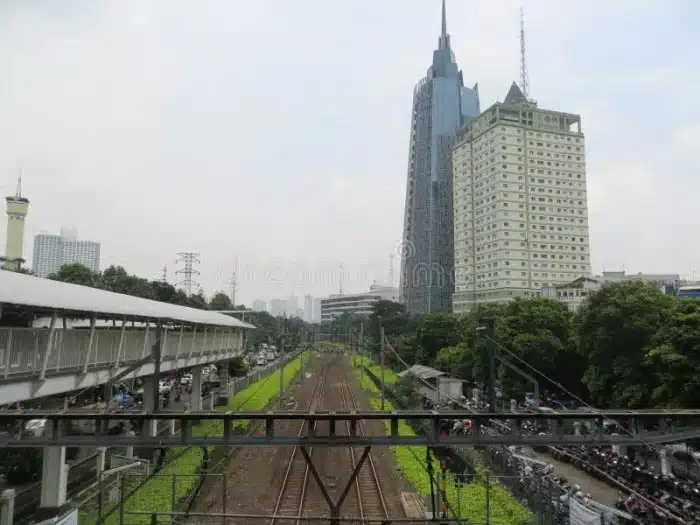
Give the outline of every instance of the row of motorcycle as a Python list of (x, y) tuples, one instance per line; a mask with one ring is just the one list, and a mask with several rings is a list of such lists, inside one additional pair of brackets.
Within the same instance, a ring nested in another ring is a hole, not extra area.
[(620, 496), (618, 503), (623, 502), (632, 515), (649, 516), (657, 521), (663, 519), (665, 523), (700, 523), (700, 484), (696, 481), (679, 479), (671, 475), (664, 475), (652, 467), (645, 466), (639, 462), (617, 453), (611, 447), (551, 447), (552, 453), (556, 459), (570, 463), (591, 475), (607, 483), (629, 488), (625, 492), (633, 495), (626, 497)]

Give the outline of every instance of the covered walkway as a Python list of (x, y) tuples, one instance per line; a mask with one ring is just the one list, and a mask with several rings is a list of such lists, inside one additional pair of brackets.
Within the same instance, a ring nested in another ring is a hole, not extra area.
[[(224, 314), (149, 300), (92, 288), (54, 281), (8, 271), (0, 271), (0, 405), (33, 398), (59, 394), (102, 384), (117, 376), (132, 377), (151, 375), (156, 371), (155, 363), (148, 356), (160, 335), (160, 362), (157, 368), (162, 372), (227, 360), (240, 354), (245, 347), (245, 332), (254, 326)], [(84, 328), (69, 328), (69, 319), (89, 319), (89, 324)], [(35, 318), (47, 316), (47, 327), (30, 328)], [(108, 329), (103, 321), (111, 321)]]

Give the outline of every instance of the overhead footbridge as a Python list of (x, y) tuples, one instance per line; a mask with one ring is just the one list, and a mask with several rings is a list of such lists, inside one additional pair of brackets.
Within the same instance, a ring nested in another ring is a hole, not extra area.
[[(52, 396), (101, 385), (123, 379), (155, 375), (183, 368), (196, 368), (208, 364), (226, 361), (244, 352), (247, 331), (255, 327), (225, 314), (182, 306), (0, 270), (0, 406), (39, 397)], [(33, 320), (46, 317), (46, 326), (33, 327)], [(76, 327), (72, 320), (83, 320), (82, 327)]]

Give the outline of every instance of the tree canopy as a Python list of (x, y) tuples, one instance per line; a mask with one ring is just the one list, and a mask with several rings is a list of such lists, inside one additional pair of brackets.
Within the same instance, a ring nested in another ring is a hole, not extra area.
[[(661, 292), (657, 286), (638, 281), (607, 284), (585, 301), (576, 313), (571, 312), (565, 303), (547, 298), (519, 298), (506, 303), (476, 308), (466, 314), (443, 313), (412, 317), (400, 304), (379, 301), (369, 319), (344, 321), (343, 329), (357, 330), (364, 321), (364, 336), (370, 340), (370, 351), (377, 353), (380, 320), (388, 341), (403, 360), (410, 364), (419, 363), (434, 367), (471, 383), (484, 384), (487, 376), (489, 340), (477, 329), (487, 318), (493, 321), (496, 353), (538, 381), (540, 390), (570, 396), (566, 391), (597, 407), (639, 408), (656, 406), (694, 408), (700, 404), (700, 304), (689, 300), (680, 301)], [(499, 361), (500, 388), (505, 396), (519, 399), (534, 388), (531, 381)], [(396, 364), (398, 359), (388, 359), (389, 364)]]
[[(122, 266), (111, 266), (100, 272), (95, 272), (80, 264), (68, 264), (62, 266), (58, 272), (49, 276), (49, 279), (102, 289), (110, 291), (183, 306), (217, 311), (224, 310), (246, 310), (245, 305), (234, 305), (228, 295), (220, 291), (216, 293), (208, 300), (202, 291), (189, 295), (169, 283), (162, 281), (152, 281), (129, 273)], [(302, 339), (302, 331), (309, 335), (312, 331), (312, 326), (295, 317), (285, 321), (283, 317), (275, 317), (266, 312), (245, 312), (245, 321), (257, 327), (248, 335), (248, 345), (264, 343), (275, 344), (280, 347), (284, 344), (285, 348), (294, 348)]]

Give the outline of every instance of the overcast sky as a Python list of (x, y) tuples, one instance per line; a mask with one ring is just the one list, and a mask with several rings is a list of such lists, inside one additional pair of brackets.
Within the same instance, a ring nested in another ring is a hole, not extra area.
[[(387, 280), (390, 254), (398, 249), (402, 227), (412, 89), (429, 66), (440, 31), (440, 0), (84, 0), (58, 1), (6, 0), (0, 3), (0, 191), (13, 195), (20, 167), (24, 174), (24, 194), (31, 200), (24, 249), (30, 259), (34, 234), (75, 226), (81, 238), (102, 242), (102, 267), (117, 263), (144, 277), (158, 278), (166, 264), (172, 281), (178, 251), (201, 253), (200, 281), (207, 294), (224, 287), (238, 267), (239, 301), (338, 291), (338, 265), (346, 264), (345, 291), (362, 291), (374, 280)], [(587, 142), (592, 261), (595, 271), (624, 267), (629, 272), (677, 272), (689, 277), (700, 267), (695, 235), (700, 229), (700, 70), (698, 66), (700, 3), (696, 0), (525, 0), (531, 94), (542, 107), (581, 114)], [(448, 30), (467, 85), (479, 83), (482, 109), (504, 97), (511, 82), (519, 77), (519, 0), (448, 0)]]

